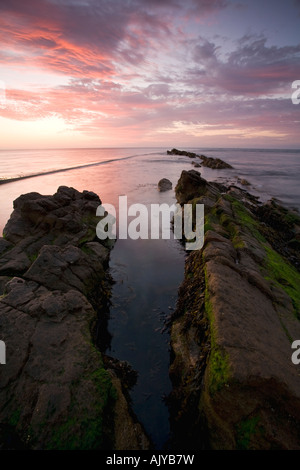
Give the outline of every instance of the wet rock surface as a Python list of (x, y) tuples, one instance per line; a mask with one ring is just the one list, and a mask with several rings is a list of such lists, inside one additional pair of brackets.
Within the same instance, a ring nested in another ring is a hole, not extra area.
[(299, 215), (294, 211), (287, 210), (273, 201), (262, 204), (244, 190), (234, 187), (221, 187), (205, 182), (192, 171), (182, 173), (175, 190), (179, 203), (205, 203), (205, 239), (202, 249), (188, 254), (186, 264), (184, 281), (179, 291), (178, 305), (172, 321), (171, 340), (173, 359), (170, 369), (174, 389), (169, 398), (172, 418), (171, 427), (173, 431), (171, 445), (189, 449), (300, 449), (300, 386), (299, 367), (292, 362), (291, 342), (300, 338), (299, 255), (298, 245), (300, 222)]
[(4, 238), (0, 238), (0, 338), (5, 341), (7, 361), (0, 369), (0, 448), (65, 449), (139, 449), (149, 447), (149, 442), (142, 429), (132, 414), (123, 390), (122, 380), (116, 376), (115, 370), (104, 363), (104, 357), (95, 345), (95, 330), (97, 322), (105, 329), (105, 315), (109, 300), (111, 280), (107, 272), (109, 256), (109, 248), (100, 243), (96, 236), (96, 228), (99, 218), (95, 216), (97, 207), (102, 203), (96, 194), (86, 191), (80, 193), (72, 188), (60, 187), (54, 196), (45, 196), (35, 193), (20, 196), (14, 203), (14, 211), (4, 229)]
[(214, 169), (232, 169), (233, 167), (231, 165), (224, 161), (218, 158), (207, 157), (203, 155), (200, 155), (200, 159), (202, 160), (202, 166), (208, 167)]

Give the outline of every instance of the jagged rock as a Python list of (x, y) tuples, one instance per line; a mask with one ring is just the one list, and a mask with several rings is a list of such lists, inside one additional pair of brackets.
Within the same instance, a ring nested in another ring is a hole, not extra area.
[(176, 186), (175, 191), (176, 197), (179, 203), (182, 204), (186, 203), (196, 197), (203, 195), (205, 192), (206, 184), (206, 180), (203, 179), (198, 171), (192, 170), (187, 171), (183, 170)]
[(102, 245), (97, 242), (89, 242), (85, 244), (85, 251), (94, 257), (96, 257), (96, 261), (101, 263), (104, 267), (107, 267), (108, 265), (109, 258), (110, 252), (108, 248)]
[(167, 151), (168, 156), (169, 155), (173, 155), (188, 156), (190, 158), (196, 158), (197, 156), (197, 154), (193, 152), (183, 151), (174, 148), (170, 151)]
[(202, 161), (202, 165), (206, 167), (208, 167), (212, 169), (232, 169), (233, 167), (229, 164), (218, 158), (207, 157), (203, 155), (200, 155), (200, 157)]
[(4, 295), (4, 294), (6, 291), (6, 286), (8, 282), (11, 278), (8, 276), (0, 276), (0, 296)]
[(96, 217), (96, 209), (102, 203), (96, 194), (88, 192), (88, 191), (81, 193), (72, 188), (61, 186), (52, 198), (35, 193), (29, 193), (21, 196), (14, 201), (14, 210), (4, 229), (5, 240), (12, 243), (17, 243), (29, 236), (37, 235), (41, 239), (41, 246), (55, 241), (55, 245), (64, 244), (68, 241), (77, 244), (81, 241), (93, 241), (96, 237), (94, 228)]
[(105, 364), (108, 368), (114, 372), (117, 377), (121, 380), (123, 387), (129, 389), (133, 387), (137, 382), (138, 374), (127, 361), (121, 361), (109, 356), (105, 355), (104, 358)]
[(11, 448), (12, 441), (17, 448), (46, 449), (106, 449), (123, 449), (124, 442), (131, 449), (149, 448), (149, 442), (140, 425), (134, 419), (122, 390), (122, 384), (117, 382), (113, 371), (105, 367), (102, 354), (94, 345), (94, 330), (99, 315), (99, 325), (105, 326), (103, 318), (109, 297), (110, 279), (107, 273), (109, 250), (96, 238), (96, 210), (101, 201), (94, 193), (86, 191), (80, 193), (73, 188), (60, 187), (54, 196), (42, 196), (37, 193), (22, 195), (14, 203), (14, 211), (4, 229), (6, 240), (0, 238), (0, 338), (5, 341), (7, 360), (5, 366), (1, 366), (0, 385), (0, 449)]
[(299, 270), (300, 268), (300, 214), (295, 210), (288, 210), (272, 199), (264, 204), (260, 205), (255, 208), (255, 214), (261, 223), (260, 227), (263, 234), (277, 251), (282, 255), (288, 258), (291, 263)]
[(172, 188), (172, 182), (166, 178), (162, 178), (158, 183), (158, 189), (161, 193), (162, 192), (173, 189)]
[(13, 244), (3, 238), (0, 238), (0, 255), (1, 257), (3, 253), (13, 247)]
[(135, 420), (128, 406), (128, 402), (125, 398), (122, 388), (122, 384), (112, 371), (111, 379), (114, 387), (117, 393), (120, 398), (117, 401), (114, 410), (115, 445), (115, 450), (149, 450), (149, 441), (140, 423)]
[(98, 283), (104, 279), (104, 272), (101, 260), (95, 255), (88, 255), (78, 248), (72, 245), (68, 245), (65, 247), (58, 247), (54, 245), (45, 245), (41, 249), (37, 258), (28, 270), (24, 275), (24, 279), (33, 280), (50, 289), (59, 289), (62, 293), (75, 288), (84, 294), (88, 294), (89, 286)]
[(21, 246), (16, 246), (4, 254), (0, 259), (0, 275), (5, 275), (10, 276), (17, 275), (21, 275), (28, 269), (31, 264), (31, 262), (28, 256)]

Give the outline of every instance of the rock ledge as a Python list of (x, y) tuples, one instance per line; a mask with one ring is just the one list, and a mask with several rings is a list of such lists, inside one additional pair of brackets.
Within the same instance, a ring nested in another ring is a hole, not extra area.
[(149, 442), (141, 427), (133, 418), (123, 392), (122, 384), (113, 370), (105, 367), (103, 355), (95, 345), (95, 328), (98, 321), (101, 328), (105, 328), (105, 314), (109, 300), (111, 280), (108, 274), (109, 247), (102, 244), (96, 237), (96, 224), (100, 221), (95, 212), (101, 201), (97, 195), (87, 191), (79, 192), (74, 189), (61, 186), (53, 196), (43, 196), (37, 193), (24, 194), (14, 201), (14, 210), (4, 229), (4, 238), (0, 238), (0, 338), (6, 342), (6, 365), (0, 365), (0, 449), (15, 448), (46, 449), (135, 449), (148, 448)]
[(300, 386), (299, 367), (291, 362), (291, 342), (300, 338), (299, 254), (300, 222), (299, 215), (280, 206), (273, 201), (266, 204), (260, 204), (244, 190), (206, 182), (193, 171), (183, 172), (176, 188), (179, 203), (205, 203), (205, 240), (202, 250), (191, 252), (187, 257), (184, 281), (180, 289), (177, 309), (173, 317), (171, 336), (174, 359), (170, 368), (174, 389), (170, 397), (170, 406), (172, 411), (173, 445), (193, 449), (300, 449)]

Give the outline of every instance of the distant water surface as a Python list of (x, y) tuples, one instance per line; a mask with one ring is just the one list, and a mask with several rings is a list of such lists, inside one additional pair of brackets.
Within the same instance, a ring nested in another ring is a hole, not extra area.
[[(118, 194), (129, 194), (140, 184), (151, 184), (155, 186), (161, 177), (168, 177), (175, 185), (182, 169), (192, 169), (191, 160), (186, 157), (166, 155), (166, 148), (112, 148), (108, 149), (62, 149), (40, 150), (0, 150), (0, 179), (19, 177), (83, 166), (82, 167), (17, 181), (8, 184), (0, 185), (1, 204), (0, 209), (0, 230), (2, 230), (12, 210), (12, 201), (22, 193), (36, 191), (45, 194), (53, 194), (59, 185), (65, 185), (72, 186), (79, 190), (88, 188), (98, 193), (103, 200), (112, 203), (116, 202)], [(300, 211), (300, 150), (240, 149), (217, 149), (185, 148), (198, 153), (203, 153), (208, 156), (221, 158), (234, 166), (234, 170), (212, 170), (203, 166), (200, 170), (203, 177), (209, 180), (239, 176), (248, 180), (251, 184), (249, 190), (260, 196), (261, 200), (265, 200), (272, 196), (277, 198), (290, 207), (296, 207)]]

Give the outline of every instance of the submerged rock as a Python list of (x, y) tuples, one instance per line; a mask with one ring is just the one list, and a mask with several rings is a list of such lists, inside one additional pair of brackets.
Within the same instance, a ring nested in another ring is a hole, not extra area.
[[(170, 373), (174, 388), (169, 400), (172, 418), (171, 427), (173, 431), (172, 446), (193, 449), (300, 449), (300, 380), (298, 366), (292, 363), (291, 342), (300, 338), (300, 299), (299, 294), (300, 276), (294, 256), (296, 252), (289, 242), (299, 236), (300, 220), (294, 212), (281, 210), (275, 203), (261, 205), (245, 191), (235, 187), (219, 190), (198, 176), (182, 174), (178, 183), (180, 191), (176, 192), (179, 202), (205, 203), (205, 241), (202, 249), (188, 254), (186, 264), (184, 281), (180, 289), (177, 309), (173, 316), (171, 331), (171, 342), (173, 357)], [(285, 238), (279, 234), (285, 226)]]
[(35, 193), (22, 195), (14, 203), (14, 211), (4, 229), (5, 239), (0, 238), (0, 283), (2, 294), (0, 301), (0, 339), (5, 341), (7, 361), (1, 368), (0, 383), (0, 448), (10, 448), (12, 441), (18, 448), (45, 449), (137, 449), (148, 448), (149, 442), (141, 427), (134, 418), (122, 390), (122, 383), (116, 376), (114, 370), (106, 366), (101, 351), (93, 345), (96, 321), (105, 329), (105, 314), (109, 300), (111, 280), (107, 273), (109, 250), (96, 238), (96, 225), (100, 219), (96, 215), (96, 210), (101, 201), (96, 194), (86, 191), (81, 193), (72, 188), (60, 187), (54, 196), (45, 196)]

